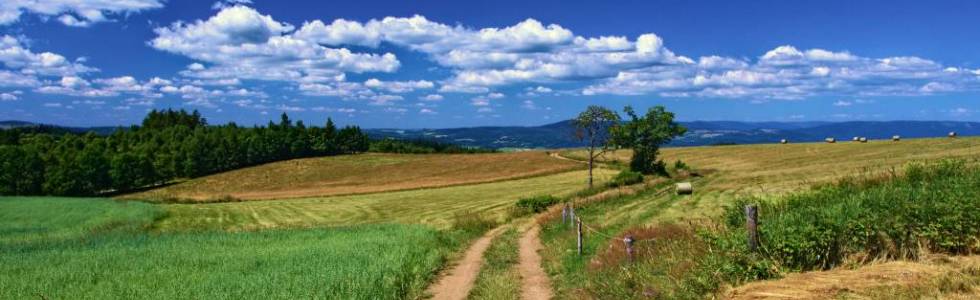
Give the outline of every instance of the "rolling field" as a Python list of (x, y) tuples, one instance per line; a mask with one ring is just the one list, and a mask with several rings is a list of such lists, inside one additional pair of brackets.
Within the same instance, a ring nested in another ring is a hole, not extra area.
[(274, 230), (233, 233), (215, 231), (209, 232), (155, 234), (145, 231), (159, 213), (152, 205), (141, 203), (123, 203), (102, 199), (36, 198), (0, 198), (0, 299), (133, 299), (288, 299), (305, 298), (328, 299), (399, 299), (420, 297), (428, 282), (450, 254), (465, 242), (466, 236), (418, 225), (380, 225), (304, 230)]
[[(642, 283), (649, 284), (661, 279), (676, 285), (680, 279), (671, 277), (652, 279), (643, 276), (680, 271), (675, 266), (691, 264), (686, 248), (703, 249), (709, 246), (701, 244), (654, 243), (643, 247), (662, 247), (645, 250), (656, 252), (657, 267), (626, 269), (622, 266), (622, 236), (627, 230), (643, 238), (666, 239), (688, 234), (681, 228), (667, 226), (663, 224), (692, 224), (696, 227), (721, 221), (725, 206), (735, 203), (737, 199), (748, 197), (773, 200), (807, 190), (816, 185), (832, 184), (842, 178), (901, 173), (911, 161), (934, 161), (946, 158), (962, 159), (968, 165), (980, 164), (980, 138), (959, 138), (955, 139), (916, 139), (897, 142), (875, 141), (864, 144), (846, 142), (836, 144), (814, 143), (810, 144), (721, 146), (662, 149), (663, 158), (670, 166), (678, 158), (701, 173), (702, 177), (673, 179), (692, 182), (696, 192), (692, 195), (677, 196), (669, 184), (657, 185), (631, 196), (616, 197), (577, 208), (576, 213), (590, 229), (585, 242), (585, 256), (574, 255), (575, 237), (563, 226), (552, 220), (542, 226), (544, 266), (553, 276), (558, 298), (595, 298), (599, 295), (636, 295), (634, 287)], [(609, 154), (605, 159), (629, 160), (629, 150)], [(643, 292), (670, 297), (662, 288), (670, 283)], [(561, 153), (565, 157), (582, 158), (582, 150), (571, 150)], [(694, 286), (717, 279), (705, 274)], [(675, 285), (666, 291), (687, 293)]]
[[(506, 220), (517, 199), (537, 195), (571, 196), (585, 188), (586, 174), (579, 162), (553, 158), (540, 151), (519, 153), (458, 155), (400, 155), (378, 154), (294, 160), (223, 173), (125, 197), (162, 200), (168, 197), (195, 198), (202, 202), (228, 196), (255, 201), (173, 204), (86, 198), (0, 198), (0, 298), (311, 298), (390, 299), (420, 298), (445, 262), (487, 227), (460, 229), (456, 221), (479, 215), (497, 221)], [(551, 274), (557, 298), (589, 298), (593, 291), (608, 290), (618, 295), (631, 295), (616, 256), (608, 254), (622, 245), (620, 234), (641, 227), (679, 221), (717, 220), (725, 206), (746, 195), (770, 199), (842, 178), (900, 170), (910, 161), (961, 158), (974, 165), (980, 158), (980, 138), (907, 140), (896, 142), (725, 146), (663, 149), (664, 159), (671, 164), (679, 158), (703, 175), (699, 177), (648, 180), (646, 190), (577, 207), (577, 214), (588, 229), (584, 257), (574, 254), (575, 239), (566, 226), (553, 222), (542, 224), (543, 266)], [(479, 298), (514, 295), (513, 236), (506, 235), (488, 252), (490, 264), (472, 296)], [(682, 197), (671, 192), (673, 180), (693, 181), (696, 194)], [(597, 168), (597, 185), (610, 180), (618, 170)], [(618, 151), (604, 159), (628, 159), (629, 151)], [(575, 159), (581, 153), (571, 149), (561, 154)], [(648, 233), (666, 238), (673, 234), (669, 231)]]
[[(165, 206), (169, 216), (158, 223), (160, 229), (166, 231), (190, 228), (203, 229), (247, 230), (267, 228), (293, 227), (337, 226), (372, 223), (418, 223), (431, 225), (437, 228), (448, 228), (456, 214), (477, 213), (493, 218), (503, 218), (519, 198), (540, 195), (566, 196), (585, 188), (586, 171), (572, 171), (557, 174), (521, 179), (469, 185), (357, 195), (279, 200), (197, 204), (173, 204)], [(614, 170), (596, 169), (597, 185), (614, 176)]]
[(436, 155), (388, 154), (369, 154), (300, 159), (266, 164), (198, 178), (166, 187), (124, 196), (121, 198), (168, 202), (176, 201), (207, 202), (229, 197), (246, 200), (278, 199), (359, 194), (483, 183), (551, 174), (582, 168), (578, 163), (554, 159), (542, 152), (516, 152), (508, 153)]
[[(674, 197), (677, 201), (664, 211), (658, 212), (658, 217), (649, 221), (653, 223), (685, 218), (709, 218), (720, 213), (720, 206), (740, 196), (756, 196), (771, 197), (808, 189), (812, 186), (831, 183), (841, 178), (876, 174), (900, 169), (909, 162), (934, 160), (944, 158), (962, 158), (970, 160), (980, 158), (980, 138), (971, 137), (953, 139), (944, 138), (924, 139), (906, 139), (899, 142), (875, 140), (865, 144), (848, 142), (830, 143), (772, 144), (670, 148), (661, 149), (662, 159), (670, 165), (678, 159), (700, 171), (705, 177), (695, 179), (695, 195), (687, 197)], [(608, 214), (632, 213), (646, 211), (656, 205), (650, 201)], [(621, 150), (605, 155), (604, 160), (627, 162), (631, 154), (630, 150)], [(578, 159), (585, 156), (581, 150), (562, 151), (563, 156)]]

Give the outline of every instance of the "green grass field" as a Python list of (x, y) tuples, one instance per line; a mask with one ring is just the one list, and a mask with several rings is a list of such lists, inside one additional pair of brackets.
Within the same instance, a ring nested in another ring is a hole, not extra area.
[[(467, 213), (479, 213), (498, 220), (504, 218), (517, 200), (523, 197), (542, 195), (566, 196), (585, 188), (585, 171), (573, 171), (559, 174), (481, 184), (358, 195), (316, 198), (201, 204), (175, 204), (165, 206), (170, 216), (158, 224), (163, 231), (184, 230), (189, 228), (245, 230), (266, 228), (332, 226), (373, 223), (420, 223), (447, 229), (455, 215)], [(614, 176), (613, 171), (600, 169), (595, 174), (600, 183)]]
[(269, 230), (258, 232), (206, 232), (154, 234), (146, 231), (161, 211), (148, 204), (119, 202), (103, 199), (0, 198), (0, 298), (5, 299), (105, 299), (120, 298), (181, 299), (288, 299), (304, 298), (325, 299), (399, 299), (419, 297), (430, 279), (450, 255), (479, 232), (464, 233), (435, 230), (421, 225), (377, 225), (301, 230)]

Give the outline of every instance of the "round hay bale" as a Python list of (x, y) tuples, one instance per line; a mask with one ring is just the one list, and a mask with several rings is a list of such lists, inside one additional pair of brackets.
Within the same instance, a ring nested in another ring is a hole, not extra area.
[(678, 195), (691, 194), (693, 193), (693, 187), (691, 183), (689, 182), (682, 182), (676, 184), (676, 192)]
[(865, 137), (861, 137), (859, 141), (862, 143), (867, 143), (868, 141), (869, 140)]
[(827, 138), (824, 140), (828, 143), (835, 143), (836, 141), (836, 139), (834, 138)]
[(950, 138), (955, 138), (957, 135), (957, 133), (955, 132), (949, 132), (948, 135)]
[(901, 139), (902, 138), (898, 135), (894, 135), (892, 138), (893, 141), (900, 141)]
[(787, 144), (788, 142), (788, 140), (786, 139), (781, 139), (780, 142), (782, 144)]
[(852, 138), (852, 141), (857, 142), (860, 140), (860, 139), (861, 138), (856, 136)]

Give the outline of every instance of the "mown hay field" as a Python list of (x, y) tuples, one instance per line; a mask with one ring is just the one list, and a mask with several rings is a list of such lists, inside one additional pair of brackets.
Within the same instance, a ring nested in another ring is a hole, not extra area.
[(291, 299), (304, 298), (327, 299), (400, 299), (421, 297), (425, 287), (451, 254), (462, 246), (467, 238), (457, 232), (436, 230), (426, 226), (392, 224), (298, 230), (270, 230), (254, 232), (204, 232), (152, 233), (150, 226), (163, 212), (152, 204), (119, 202), (106, 199), (83, 199), (32, 197), (0, 198), (0, 299)]
[(244, 200), (261, 200), (360, 194), (483, 183), (545, 175), (582, 168), (581, 164), (549, 157), (545, 152), (527, 152), (475, 154), (368, 154), (299, 159), (272, 163), (207, 176), (144, 192), (121, 196), (121, 198), (166, 202), (182, 201), (199, 202), (225, 201), (229, 199)]
[[(886, 172), (899, 171), (909, 162), (954, 158), (972, 159), (980, 157), (980, 138), (972, 137), (955, 138), (906, 139), (896, 142), (885, 140), (873, 140), (866, 143), (843, 142), (834, 144), (820, 143), (770, 144), (669, 148), (662, 149), (662, 159), (671, 165), (678, 159), (699, 171), (704, 177), (694, 179), (694, 195), (674, 198), (665, 201), (677, 201), (649, 222), (654, 223), (685, 218), (710, 218), (721, 213), (720, 206), (738, 197), (745, 196), (771, 197), (804, 190), (816, 185), (833, 183), (841, 178), (874, 175)], [(609, 212), (610, 215), (634, 213), (660, 205), (651, 199), (618, 212)], [(632, 153), (628, 149), (608, 153), (602, 159), (608, 161), (614, 160), (627, 163)], [(564, 156), (577, 159), (585, 156), (583, 150), (569, 150), (560, 153)]]
[[(356, 195), (278, 200), (196, 204), (171, 204), (165, 206), (169, 216), (158, 223), (159, 229), (165, 231), (189, 228), (235, 230), (250, 230), (268, 228), (334, 226), (375, 223), (410, 223), (431, 225), (437, 228), (448, 228), (455, 216), (472, 213), (493, 219), (504, 218), (520, 198), (543, 195), (565, 196), (586, 189), (586, 171), (572, 171), (557, 174), (479, 184)], [(615, 171), (604, 169), (596, 169), (597, 185), (613, 177)]]

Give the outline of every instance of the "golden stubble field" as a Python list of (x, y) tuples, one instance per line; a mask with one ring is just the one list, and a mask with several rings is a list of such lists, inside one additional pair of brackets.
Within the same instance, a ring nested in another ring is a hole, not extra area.
[(175, 199), (209, 202), (228, 196), (243, 200), (257, 200), (318, 197), (372, 193), (484, 183), (554, 174), (583, 168), (581, 164), (552, 158), (543, 152), (516, 152), (512, 153), (471, 154), (368, 154), (299, 159), (272, 163), (226, 172), (194, 179), (166, 187), (135, 194), (125, 195), (120, 198), (156, 201)]
[[(436, 188), (341, 196), (222, 203), (176, 204), (165, 205), (169, 215), (158, 224), (158, 228), (164, 231), (192, 228), (197, 229), (251, 230), (270, 228), (336, 226), (377, 223), (419, 223), (441, 228), (449, 228), (458, 215), (475, 214), (494, 219), (504, 218), (519, 198), (542, 195), (566, 196), (586, 188), (586, 171), (577, 170), (556, 174), (495, 182)], [(613, 170), (596, 169), (597, 184), (602, 184), (616, 174)]]

